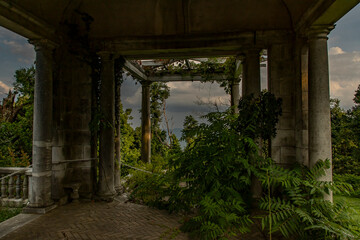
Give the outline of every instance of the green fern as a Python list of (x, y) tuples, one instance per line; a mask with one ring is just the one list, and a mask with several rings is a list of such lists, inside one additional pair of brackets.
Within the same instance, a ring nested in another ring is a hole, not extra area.
[(271, 233), (276, 232), (280, 232), (285, 238), (306, 239), (360, 239), (360, 229), (358, 223), (351, 218), (350, 209), (341, 203), (334, 204), (329, 201), (324, 200), (324, 194), (328, 194), (331, 192), (348, 192), (352, 190), (350, 185), (342, 183), (335, 184), (331, 182), (318, 181), (317, 179), (325, 174), (325, 169), (330, 168), (330, 160), (316, 162), (314, 167), (310, 169), (304, 166), (298, 165), (291, 170), (285, 169), (275, 165), (271, 165), (264, 169), (270, 176), (270, 184), (264, 175), (261, 180), (268, 189), (275, 187), (280, 191), (279, 197), (275, 198), (264, 197), (261, 201), (260, 208), (266, 211), (270, 211), (268, 215), (262, 218), (262, 224), (263, 228), (271, 229)]

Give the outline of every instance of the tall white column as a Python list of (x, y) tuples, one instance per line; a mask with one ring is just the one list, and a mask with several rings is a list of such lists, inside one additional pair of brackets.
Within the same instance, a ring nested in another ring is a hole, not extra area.
[[(309, 161), (310, 167), (314, 166), (319, 159), (323, 160), (327, 159), (332, 160), (331, 141), (330, 107), (329, 86), (328, 52), (327, 45), (327, 36), (330, 30), (328, 29), (315, 29), (310, 32), (309, 37), (309, 59), (308, 63), (309, 69), (308, 75), (309, 87)], [(331, 168), (326, 171), (326, 175), (319, 180), (332, 181), (332, 170)], [(332, 194), (324, 197), (328, 200), (332, 201)]]
[(151, 162), (151, 125), (150, 104), (150, 82), (142, 82), (142, 116), (141, 114), (142, 137), (141, 158), (143, 162)]
[(29, 198), (29, 207), (34, 208), (45, 208), (53, 204), (51, 197), (52, 160), (52, 131), (53, 109), (53, 72), (52, 65), (53, 57), (52, 55), (54, 47), (45, 40), (30, 41), (35, 46), (36, 56), (35, 92), (34, 97), (34, 108), (33, 131), (33, 148), (32, 163), (33, 167), (30, 187), (31, 186)]
[(102, 117), (100, 128), (100, 137), (99, 160), (99, 177), (98, 190), (97, 194), (101, 199), (108, 200), (115, 196), (114, 177), (114, 145), (115, 107), (115, 91), (114, 60), (114, 56), (109, 53), (100, 53), (101, 61), (101, 71), (100, 106)]

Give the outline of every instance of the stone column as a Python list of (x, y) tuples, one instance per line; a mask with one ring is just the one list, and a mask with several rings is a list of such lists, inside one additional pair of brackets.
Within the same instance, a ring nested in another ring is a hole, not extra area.
[(53, 47), (45, 40), (30, 41), (35, 45), (36, 57), (36, 69), (35, 82), (34, 105), (33, 134), (33, 153), (32, 157), (33, 167), (30, 187), (29, 206), (31, 208), (43, 208), (45, 209), (53, 204), (51, 197), (52, 160), (52, 140), (53, 102), (53, 72), (52, 67), (53, 55), (52, 57)]
[(252, 49), (247, 51), (245, 55), (244, 70), (244, 80), (242, 86), (242, 95), (244, 96), (252, 94), (256, 97), (258, 97), (261, 91), (260, 78), (260, 54), (259, 56), (260, 51), (256, 49)]
[[(244, 66), (244, 77), (242, 87), (242, 97), (247, 96), (253, 94), (257, 98), (260, 94), (261, 90), (260, 69), (260, 54), (259, 56), (260, 51), (256, 49), (251, 49), (245, 53), (245, 58), (243, 68)], [(252, 176), (252, 180), (251, 187), (252, 198), (256, 200), (253, 205), (256, 206), (258, 201), (262, 196), (262, 189), (260, 181), (254, 176)], [(261, 144), (258, 144), (261, 150)]]
[(237, 58), (235, 62), (235, 72), (233, 81), (231, 83), (231, 106), (234, 107), (234, 113), (237, 114), (239, 113), (238, 106), (238, 105), (240, 98), (240, 89), (239, 87), (241, 79), (242, 72), (243, 68), (242, 67), (243, 57), (237, 57)]
[(234, 107), (234, 113), (237, 114), (239, 113), (238, 106), (238, 105), (240, 98), (239, 87), (240, 83), (239, 79), (234, 79), (231, 84), (231, 106)]
[(295, 102), (296, 97), (295, 94), (295, 85), (297, 78), (295, 67), (296, 61), (294, 53), (294, 41), (291, 41), (273, 44), (269, 47), (268, 52), (269, 86), (269, 91), (277, 98), (282, 98), (282, 116), (279, 117), (279, 121), (276, 127), (277, 129), (277, 133), (275, 138), (271, 139), (271, 157), (276, 163), (284, 166), (288, 166), (292, 164), (296, 161), (296, 141), (295, 134), (296, 130), (295, 125), (295, 111), (296, 107)]
[(151, 126), (150, 105), (150, 82), (142, 82), (142, 113), (141, 117), (142, 127), (142, 141), (141, 154), (141, 158), (143, 162), (151, 162)]
[(114, 117), (115, 115), (114, 111), (115, 99), (115, 90), (114, 67), (114, 58), (112, 54), (108, 53), (101, 53), (101, 71), (100, 76), (101, 80), (100, 97), (100, 107), (102, 116), (100, 128), (100, 137), (99, 160), (99, 175), (98, 190), (97, 194), (101, 199), (108, 200), (112, 199), (115, 195), (114, 180), (114, 127), (115, 121)]
[(295, 126), (296, 130), (295, 134), (296, 144), (296, 161), (305, 165), (309, 166), (308, 156), (309, 158), (308, 148), (309, 144), (308, 143), (308, 47), (307, 40), (301, 39), (296, 39), (295, 55), (296, 59), (294, 60), (296, 72), (295, 93)]
[[(329, 99), (330, 101), (329, 92), (329, 74), (328, 63), (327, 36), (330, 29), (313, 29), (309, 35), (309, 70), (308, 74), (309, 88), (309, 161), (310, 167), (314, 166), (318, 160), (332, 159), (331, 142), (330, 106)], [(331, 168), (326, 171), (326, 175), (319, 179), (323, 181), (332, 181), (332, 170)], [(332, 201), (332, 194), (325, 196), (325, 199)]]
[(120, 170), (121, 164), (121, 147), (120, 143), (121, 139), (120, 122), (120, 118), (121, 118), (120, 114), (121, 94), (121, 83), (119, 79), (116, 79), (115, 82), (115, 132), (116, 136), (115, 141), (115, 176), (114, 174), (115, 180), (115, 189), (118, 194), (121, 190), (120, 174), (121, 174)]

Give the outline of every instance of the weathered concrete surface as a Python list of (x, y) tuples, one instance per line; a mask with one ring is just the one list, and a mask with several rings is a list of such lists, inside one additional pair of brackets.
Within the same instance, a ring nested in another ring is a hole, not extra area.
[(68, 52), (67, 49), (62, 47), (56, 50), (55, 54), (54, 95), (54, 115), (52, 159), (53, 165), (52, 174), (52, 198), (58, 200), (69, 194), (69, 191), (65, 192), (63, 185), (73, 182), (80, 182), (81, 184), (79, 191), (81, 198), (91, 198), (94, 189), (92, 184), (94, 177), (91, 169), (92, 165), (91, 144), (91, 133), (89, 125), (91, 120), (91, 106), (92, 102), (91, 95), (92, 90), (91, 69), (89, 65), (84, 58), (75, 55)]
[(150, 82), (143, 82), (142, 85), (142, 108), (141, 117), (142, 137), (141, 154), (141, 158), (143, 162), (150, 162), (151, 160), (151, 125), (150, 104)]
[(295, 122), (295, 81), (296, 77), (295, 73), (294, 52), (294, 46), (293, 41), (281, 44), (273, 45), (268, 49), (269, 73), (269, 91), (277, 97), (282, 99), (282, 115), (279, 119), (279, 123), (277, 125), (277, 134), (271, 143), (271, 157), (278, 163), (288, 165), (296, 161)]
[(296, 71), (296, 81), (295, 85), (296, 97), (296, 109), (295, 116), (296, 120), (295, 124), (296, 130), (295, 136), (296, 140), (296, 158), (297, 162), (301, 163), (309, 167), (308, 138), (308, 47), (304, 39), (298, 39), (296, 43), (296, 53), (295, 57)]
[(49, 206), (53, 204), (51, 197), (52, 153), (52, 139), (53, 101), (52, 102), (53, 94), (53, 47), (48, 42), (39, 40), (41, 41), (34, 41), (36, 53), (36, 71), (35, 82), (34, 105), (33, 142), (33, 150), (32, 163), (33, 167), (29, 193), (29, 207), (39, 208)]
[(1, 238), (14, 231), (19, 228), (20, 228), (34, 220), (40, 217), (42, 215), (34, 214), (19, 214), (5, 221), (0, 223), (0, 238)]
[(120, 81), (116, 80), (115, 81), (115, 132), (115, 155), (114, 170), (114, 179), (115, 189), (118, 194), (121, 190), (121, 184), (120, 180), (121, 176), (121, 168), (120, 170), (121, 164), (121, 115), (120, 111), (121, 97), (121, 85)]
[[(329, 78), (327, 42), (327, 35), (330, 31), (327, 29), (316, 29), (309, 35), (309, 159), (310, 167), (314, 166), (318, 160), (332, 159), (331, 138), (330, 107)], [(320, 180), (327, 181), (332, 181), (332, 167), (326, 171), (326, 176), (320, 178)], [(332, 201), (332, 194), (326, 197), (327, 199)]]
[(260, 50), (258, 49), (252, 49), (247, 51), (246, 51), (245, 55), (244, 70), (244, 78), (242, 82), (242, 95), (245, 96), (252, 94), (255, 96), (253, 97), (258, 97), (260, 93), (261, 89), (260, 82)]
[[(0, 2), (0, 24), (28, 38), (46, 38), (58, 43), (72, 37), (73, 33), (82, 33), (90, 38), (93, 50), (111, 50), (125, 56), (131, 56), (135, 58), (150, 57), (167, 57), (178, 55), (218, 56), (229, 54), (237, 55), (241, 47), (245, 49), (254, 43), (264, 48), (269, 44), (285, 39), (290, 33), (295, 31), (305, 33), (309, 27), (315, 24), (333, 24), (353, 7), (358, 4), (358, 0), (310, 0), (294, 1), (266, 0), (259, 2), (240, 0), (232, 0), (224, 2), (216, 0), (202, 0), (192, 1), (174, 0), (170, 2), (165, 0), (144, 0), (123, 1), (111, 0), (104, 2), (89, 0), (84, 2), (76, 1), (65, 2), (61, 0), (38, 0), (35, 5), (33, 0), (24, 0), (20, 1), (4, 0)], [(76, 29), (69, 31), (66, 27), (81, 23)], [(113, 27), (113, 22), (117, 22), (117, 28)]]
[(115, 115), (115, 95), (114, 62), (114, 55), (107, 53), (101, 53), (101, 59), (102, 63), (101, 72), (101, 81), (100, 110), (102, 115), (100, 129), (100, 137), (99, 160), (99, 180), (98, 184), (97, 195), (103, 199), (107, 199), (111, 198), (115, 195), (114, 176), (114, 137)]

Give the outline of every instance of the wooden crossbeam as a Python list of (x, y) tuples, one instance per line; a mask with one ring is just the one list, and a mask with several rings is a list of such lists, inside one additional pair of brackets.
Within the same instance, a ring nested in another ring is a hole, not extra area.
[(227, 79), (227, 77), (225, 75), (221, 74), (217, 74), (211, 75), (207, 77), (206, 78), (200, 75), (191, 75), (171, 74), (166, 74), (168, 75), (158, 76), (150, 76), (148, 77), (148, 81), (155, 82), (168, 82), (195, 81), (213, 81), (211, 80), (218, 81), (222, 81)]

